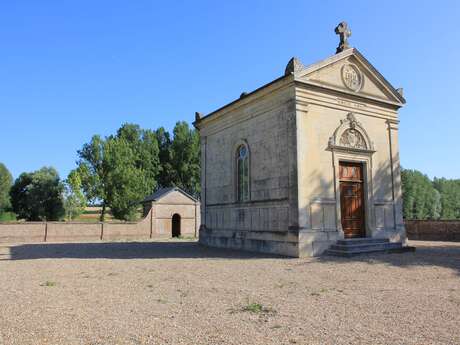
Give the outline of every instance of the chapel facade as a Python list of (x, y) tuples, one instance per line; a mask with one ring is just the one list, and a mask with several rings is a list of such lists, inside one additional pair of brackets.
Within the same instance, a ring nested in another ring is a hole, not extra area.
[(205, 245), (279, 254), (297, 257), (319, 255), (332, 248), (340, 241), (366, 239), (382, 240), (403, 247), (407, 244), (403, 220), (398, 135), (398, 110), (405, 102), (401, 89), (396, 90), (365, 58), (357, 49), (348, 46), (348, 38), (351, 34), (346, 23), (340, 23), (335, 32), (340, 35), (340, 44), (335, 55), (306, 67), (294, 57), (287, 64), (284, 75), (250, 93), (244, 93), (236, 100), (205, 116), (198, 113), (194, 124), (200, 133), (202, 178), (200, 242)]

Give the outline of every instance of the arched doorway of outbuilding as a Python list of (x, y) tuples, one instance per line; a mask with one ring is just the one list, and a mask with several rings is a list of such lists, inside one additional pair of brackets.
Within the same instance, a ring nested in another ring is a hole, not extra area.
[(181, 234), (181, 216), (177, 213), (172, 216), (172, 237), (179, 237)]

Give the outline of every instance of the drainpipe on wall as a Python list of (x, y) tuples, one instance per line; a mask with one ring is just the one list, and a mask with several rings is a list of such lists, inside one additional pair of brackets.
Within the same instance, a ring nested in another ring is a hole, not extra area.
[(195, 200), (194, 218), (195, 216), (194, 223), (194, 236), (196, 239), (197, 235), (197, 203)]
[(152, 238), (153, 234), (153, 202), (151, 202), (150, 205), (150, 238)]

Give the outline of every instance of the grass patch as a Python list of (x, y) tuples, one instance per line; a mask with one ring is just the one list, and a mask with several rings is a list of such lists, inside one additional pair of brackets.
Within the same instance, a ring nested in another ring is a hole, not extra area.
[(49, 287), (53, 287), (57, 285), (56, 282), (51, 281), (47, 281), (39, 285), (42, 286)]
[(0, 222), (4, 222), (17, 221), (16, 214), (15, 214), (11, 212), (5, 212), (0, 214)]

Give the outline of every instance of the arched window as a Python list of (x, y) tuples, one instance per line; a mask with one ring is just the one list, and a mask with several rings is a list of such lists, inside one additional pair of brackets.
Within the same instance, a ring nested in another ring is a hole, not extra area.
[(243, 144), (238, 147), (236, 160), (237, 160), (236, 169), (237, 167), (237, 197), (239, 202), (247, 201), (250, 199), (249, 194), (249, 151), (246, 145)]

